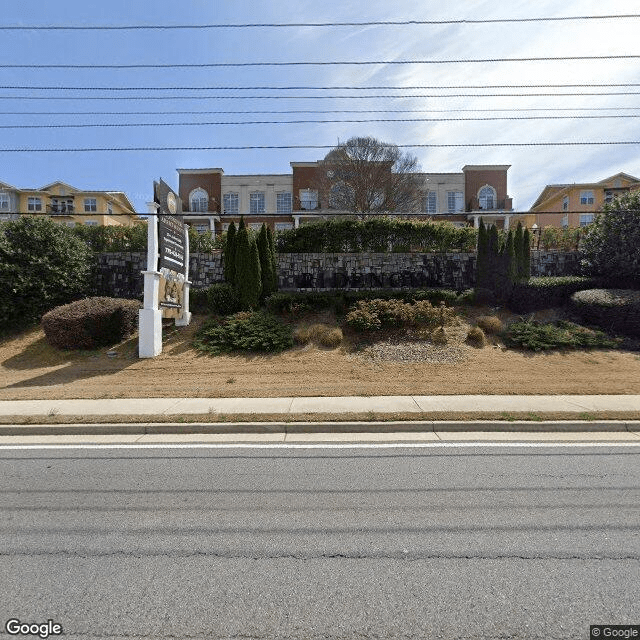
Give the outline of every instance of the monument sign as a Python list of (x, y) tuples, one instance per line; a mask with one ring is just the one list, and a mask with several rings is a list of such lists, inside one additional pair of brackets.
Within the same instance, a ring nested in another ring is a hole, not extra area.
[(189, 311), (189, 291), (190, 283), (188, 279), (189, 257), (188, 229), (182, 220), (180, 199), (164, 181), (154, 182), (154, 202), (149, 203), (147, 269), (143, 271), (144, 279), (144, 302), (139, 314), (139, 357), (144, 358), (157, 356), (162, 350), (162, 318), (174, 318), (176, 326), (185, 326), (190, 323), (191, 315)]

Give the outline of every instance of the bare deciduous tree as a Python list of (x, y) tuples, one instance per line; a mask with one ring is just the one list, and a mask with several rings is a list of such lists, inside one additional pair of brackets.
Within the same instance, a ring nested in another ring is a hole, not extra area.
[(416, 157), (402, 151), (395, 145), (383, 142), (371, 137), (354, 137), (332, 149), (320, 164), (316, 184), (324, 208), (328, 204), (330, 208), (362, 214), (393, 212), (411, 212), (420, 210), (421, 199), (419, 165)]

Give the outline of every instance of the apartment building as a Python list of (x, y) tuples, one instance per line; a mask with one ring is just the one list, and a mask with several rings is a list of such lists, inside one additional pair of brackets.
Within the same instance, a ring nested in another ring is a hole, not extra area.
[(82, 190), (62, 182), (58, 181), (37, 189), (19, 188), (0, 181), (0, 220), (13, 220), (25, 215), (37, 215), (50, 216), (54, 221), (69, 226), (82, 225), (95, 226), (99, 225), (108, 226), (112, 225), (129, 226), (143, 222), (124, 192), (118, 191), (104, 191)]
[[(319, 172), (323, 170), (321, 161), (313, 162), (290, 162), (291, 172), (286, 174), (226, 175), (222, 168), (191, 169), (177, 169), (179, 177), (179, 192), (186, 221), (200, 232), (209, 231), (215, 234), (224, 233), (232, 220), (237, 224), (242, 214), (248, 227), (258, 229), (264, 221), (274, 230), (290, 229), (314, 220), (349, 213), (332, 207), (330, 190), (322, 188)], [(511, 218), (518, 215), (513, 209), (512, 200), (507, 193), (507, 171), (511, 165), (466, 165), (458, 173), (415, 173), (422, 194), (421, 206), (413, 211), (394, 211), (389, 215), (408, 215), (425, 219), (448, 220), (459, 226), (479, 225), (479, 217), (508, 229)]]
[(600, 211), (605, 204), (613, 202), (614, 198), (640, 188), (640, 179), (625, 173), (621, 172), (597, 182), (589, 183), (547, 184), (529, 210), (535, 214), (535, 223), (541, 228), (548, 226), (563, 228), (586, 226), (594, 220), (596, 212)]

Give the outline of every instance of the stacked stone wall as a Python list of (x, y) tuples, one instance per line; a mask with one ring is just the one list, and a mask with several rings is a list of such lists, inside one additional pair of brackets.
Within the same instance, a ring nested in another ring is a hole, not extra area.
[[(303, 253), (303, 254), (279, 254), (279, 286), (282, 291), (311, 290), (428, 287), (444, 287), (461, 291), (475, 285), (475, 253), (447, 253), (443, 254), (425, 253)], [(143, 291), (142, 271), (146, 269), (146, 252), (98, 253), (94, 273), (94, 288), (97, 295), (142, 299)], [(576, 275), (581, 271), (578, 253), (544, 252), (532, 252), (532, 276)], [(222, 254), (218, 252), (213, 254), (196, 253), (190, 256), (190, 278), (193, 287), (204, 287), (224, 280)]]

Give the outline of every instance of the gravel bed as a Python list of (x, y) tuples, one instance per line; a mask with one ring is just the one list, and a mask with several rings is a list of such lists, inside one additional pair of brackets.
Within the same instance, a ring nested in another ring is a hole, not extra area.
[(466, 345), (436, 345), (427, 341), (408, 341), (391, 338), (368, 346), (358, 352), (353, 356), (376, 361), (388, 361), (414, 363), (418, 362), (433, 363), (455, 364), (468, 359), (472, 348)]

